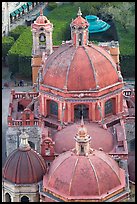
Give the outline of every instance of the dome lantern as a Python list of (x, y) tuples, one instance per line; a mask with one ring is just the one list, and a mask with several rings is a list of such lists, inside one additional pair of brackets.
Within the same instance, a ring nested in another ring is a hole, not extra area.
[(19, 148), (20, 146), (20, 149), (22, 149), (30, 147), (29, 143), (28, 142), (29, 135), (25, 132), (22, 132), (20, 136), (19, 136), (21, 140), (20, 144)]
[(82, 13), (80, 8), (80, 6), (77, 14), (77, 18), (71, 22), (70, 26), (71, 28), (71, 37), (73, 42), (73, 46), (74, 44), (77, 48), (79, 46), (86, 45), (88, 42), (88, 31), (89, 23), (82, 17)]
[(86, 157), (89, 153), (91, 149), (90, 148), (90, 143), (91, 137), (88, 135), (87, 130), (87, 129), (84, 124), (83, 118), (82, 116), (81, 123), (81, 124), (79, 128), (78, 127), (78, 132), (74, 138), (76, 142), (76, 153), (77, 155), (81, 155), (85, 156), (86, 154)]

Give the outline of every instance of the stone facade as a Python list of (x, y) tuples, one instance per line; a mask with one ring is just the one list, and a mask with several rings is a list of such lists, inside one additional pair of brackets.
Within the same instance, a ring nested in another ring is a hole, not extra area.
[[(28, 198), (29, 202), (38, 202), (39, 200), (38, 184), (34, 184), (28, 185), (30, 184), (18, 185), (16, 183), (16, 185), (8, 181), (4, 180), (3, 179), (2, 188), (2, 193), (3, 197), (2, 198), (2, 202), (21, 202), (22, 197), (24, 196)], [(10, 199), (11, 199), (11, 201), (7, 200)]]
[(31, 127), (27, 127), (29, 126), (25, 127), (20, 126), (18, 127), (8, 127), (8, 129), (6, 133), (6, 144), (7, 156), (14, 150), (18, 148), (19, 147), (20, 139), (19, 141), (19, 136), (23, 130), (24, 131), (29, 135), (29, 138), (30, 146), (40, 153), (40, 143), (41, 129), (42, 128), (33, 126)]

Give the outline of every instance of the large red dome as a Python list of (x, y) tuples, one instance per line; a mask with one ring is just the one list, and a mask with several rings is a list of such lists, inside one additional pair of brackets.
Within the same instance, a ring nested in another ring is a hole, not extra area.
[(50, 168), (48, 175), (44, 175), (43, 182), (44, 189), (48, 192), (52, 193), (57, 196), (66, 199), (71, 200), (92, 199), (96, 199), (100, 200), (105, 198), (105, 196), (110, 196), (111, 193), (115, 194), (116, 191), (122, 191), (125, 186), (125, 175), (124, 170), (120, 169), (117, 163), (108, 155), (101, 151), (93, 150), (93, 152), (87, 156), (77, 156), (76, 153), (68, 151), (58, 156), (53, 162)]
[(70, 91), (74, 91), (95, 90), (100, 88), (104, 88), (110, 85), (112, 85), (118, 82), (118, 74), (116, 70), (116, 65), (109, 53), (102, 48), (93, 44), (75, 47), (75, 46), (69, 44), (65, 44), (52, 53), (48, 58), (44, 66), (43, 75), (44, 80), (44, 84), (53, 87), (63, 90), (64, 89)]
[(30, 148), (23, 150), (19, 148), (18, 148), (11, 153), (7, 159), (3, 168), (3, 178), (13, 183), (18, 184), (29, 184), (36, 183), (42, 180), (43, 175), (46, 173), (46, 166), (44, 160), (41, 155), (40, 155), (32, 149)]

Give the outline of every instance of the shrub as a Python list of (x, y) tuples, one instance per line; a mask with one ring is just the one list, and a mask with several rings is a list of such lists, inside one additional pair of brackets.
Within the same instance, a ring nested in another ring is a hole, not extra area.
[(57, 7), (57, 3), (55, 2), (48, 2), (48, 9), (51, 10), (55, 9)]
[(2, 37), (2, 56), (4, 60), (6, 56), (7, 56), (8, 52), (14, 43), (15, 42), (13, 37), (5, 36), (6, 37)]
[[(26, 71), (28, 75), (30, 74), (31, 66), (31, 62), (27, 60), (31, 58), (32, 46), (32, 34), (30, 28), (31, 27), (27, 27), (25, 31), (26, 32), (23, 32), (17, 40), (9, 51), (8, 53), (9, 69), (11, 71), (14, 73), (19, 72), (21, 72), (25, 74), (25, 71), (21, 70), (25, 68)], [(29, 67), (28, 65), (29, 62)]]
[(17, 26), (16, 28), (9, 32), (9, 36), (13, 37), (15, 41), (17, 40), (22, 33), (26, 30), (27, 26), (21, 25)]

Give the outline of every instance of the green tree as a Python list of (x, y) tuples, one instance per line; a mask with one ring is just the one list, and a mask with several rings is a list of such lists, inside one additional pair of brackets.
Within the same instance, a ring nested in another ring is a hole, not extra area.
[(15, 42), (13, 37), (5, 36), (6, 37), (2, 37), (2, 57), (5, 62), (6, 55), (7, 57), (8, 52), (14, 43)]

